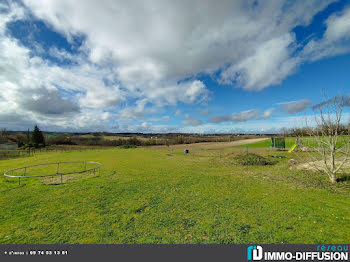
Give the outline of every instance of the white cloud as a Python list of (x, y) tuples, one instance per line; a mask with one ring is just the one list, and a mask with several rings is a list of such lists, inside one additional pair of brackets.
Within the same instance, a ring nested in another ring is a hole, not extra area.
[(200, 112), (200, 115), (204, 116), (208, 116), (210, 114), (210, 110), (206, 109), (202, 109), (204, 110), (200, 110), (199, 114)]
[(256, 110), (255, 109), (251, 110), (243, 111), (239, 113), (233, 113), (231, 117), (231, 121), (236, 122), (243, 122), (247, 121), (251, 119), (257, 118), (259, 114), (259, 110)]
[(258, 118), (263, 119), (268, 119), (272, 117), (272, 116), (275, 111), (275, 110), (274, 108), (270, 108), (270, 109), (265, 110), (263, 114)]
[(328, 18), (325, 23), (327, 28), (322, 39), (316, 40), (312, 39), (305, 47), (301, 54), (302, 58), (307, 61), (313, 61), (321, 59), (327, 57), (338, 55), (350, 52), (350, 6), (341, 13), (333, 15)]
[(142, 122), (141, 124), (129, 126), (123, 126), (122, 128), (123, 132), (140, 133), (167, 133), (176, 131), (179, 129), (175, 126), (161, 125), (154, 125), (150, 123), (146, 122)]
[(216, 123), (227, 122), (232, 121), (232, 116), (228, 115), (216, 115), (211, 117), (206, 121), (209, 123)]
[(144, 98), (144, 100), (139, 100), (136, 102), (136, 106), (132, 107), (127, 107), (123, 109), (119, 112), (122, 118), (127, 119), (137, 119), (142, 117), (146, 115), (146, 113), (150, 112), (150, 109), (146, 109), (147, 102)]
[(327, 19), (326, 23), (327, 25), (327, 29), (325, 33), (325, 38), (329, 41), (335, 41), (345, 39), (349, 39), (350, 37), (350, 8), (345, 9), (340, 15), (333, 15)]
[(218, 115), (210, 117), (207, 121), (208, 123), (212, 123), (233, 122), (246, 122), (246, 121), (255, 119), (257, 120), (262, 119), (266, 119), (271, 118), (273, 114), (275, 109), (274, 108), (270, 108), (265, 111), (261, 115), (259, 110), (255, 109), (248, 110), (237, 113), (233, 113), (232, 115)]
[(243, 88), (259, 90), (273, 84), (277, 84), (294, 71), (297, 61), (291, 58), (291, 51), (289, 47), (295, 38), (289, 32), (297, 25), (307, 25), (315, 14), (333, 1), (310, 0), (306, 3), (302, 1), (232, 1), (226, 0), (219, 3), (211, 0), (191, 1), (149, 1), (146, 6), (143, 1), (122, 1), (102, 0), (98, 1), (68, 0), (24, 0), (24, 2), (39, 18), (43, 19), (68, 37), (78, 34), (86, 36), (84, 44), (92, 62), (99, 63), (108, 59), (114, 62), (119, 79), (129, 88), (135, 90), (139, 88), (147, 89), (146, 93), (161, 93), (161, 91), (152, 89), (159, 86), (177, 89), (176, 81), (204, 72), (213, 72), (229, 64), (231, 65), (222, 76), (224, 81), (237, 81)]
[[(83, 63), (72, 66), (59, 67), (37, 56), (29, 49), (23, 46), (15, 39), (10, 37), (3, 29), (6, 24), (1, 24), (0, 29), (0, 91), (3, 99), (0, 103), (0, 124), (8, 128), (23, 129), (31, 127), (35, 122), (49, 129), (54, 127), (58, 130), (71, 129), (98, 128), (103, 121), (107, 130), (108, 122), (105, 118), (106, 112), (102, 109), (117, 103), (124, 98), (111, 85), (107, 87), (102, 80), (112, 77), (110, 71), (85, 62), (83, 56), (68, 57)], [(15, 19), (25, 19), (25, 13), (19, 6), (12, 4), (6, 12), (0, 14), (0, 20), (9, 22)], [(90, 112), (87, 108), (99, 108)], [(104, 95), (99, 95), (102, 91)]]
[[(208, 98), (209, 93), (203, 82), (197, 80), (193, 80), (180, 83), (163, 79), (152, 84), (150, 78), (146, 82), (146, 88), (136, 87), (120, 78), (119, 71), (122, 67), (117, 67), (113, 60), (94, 64), (85, 57), (85, 51), (77, 54), (72, 54), (63, 49), (51, 47), (46, 54), (61, 61), (70, 61), (65, 65), (55, 64), (36, 55), (37, 53), (25, 46), (6, 32), (6, 24), (19, 19), (30, 19), (25, 10), (16, 4), (4, 5), (0, 8), (5, 10), (0, 13), (0, 90), (7, 100), (0, 102), (0, 107), (5, 114), (19, 114), (25, 116), (27, 120), (44, 125), (49, 124), (58, 128), (82, 128), (87, 125), (77, 122), (82, 121), (93, 123), (99, 118), (103, 120), (104, 110), (119, 110), (120, 114), (112, 114), (116, 119), (141, 117), (156, 110), (165, 105), (175, 105), (179, 102), (188, 103), (200, 103)], [(131, 99), (135, 100), (135, 106), (120, 106)], [(144, 108), (147, 103), (150, 108)], [(90, 117), (93, 121), (86, 121)], [(54, 124), (51, 118), (55, 117)], [(92, 116), (92, 112), (98, 115)]]
[(196, 119), (188, 114), (185, 115), (185, 120), (181, 123), (185, 126), (198, 126), (203, 124), (202, 120), (198, 119)]
[(148, 101), (150, 101), (159, 106), (164, 105), (175, 105), (179, 102), (190, 104), (200, 103), (208, 99), (209, 92), (204, 83), (198, 80), (193, 81), (185, 82), (175, 85), (171, 85), (161, 86), (147, 90), (145, 90), (144, 95)]
[[(60, 128), (88, 129), (88, 123), (99, 128), (116, 128), (115, 122), (122, 123), (135, 119), (142, 121), (145, 116), (159, 111), (168, 105), (176, 106), (180, 103), (197, 104), (206, 102), (210, 97), (209, 87), (196, 77), (204, 72), (213, 76), (220, 69), (222, 73), (217, 80), (250, 90), (261, 90), (269, 86), (278, 84), (295, 71), (299, 63), (349, 51), (346, 43), (349, 39), (349, 9), (328, 19), (326, 32), (322, 40), (311, 40), (300, 55), (295, 56), (296, 40), (291, 30), (298, 25), (307, 25), (316, 13), (333, 1), (234, 1), (224, 0), (219, 4), (215, 1), (149, 1), (146, 6), (143, 1), (85, 0), (23, 0), (28, 10), (11, 1), (0, 5), (0, 34), (0, 90), (6, 100), (0, 102), (0, 109), (5, 118), (12, 114), (18, 127), (20, 121), (29, 121)], [(23, 46), (6, 31), (6, 24), (19, 19), (30, 20), (29, 10), (38, 18), (44, 20), (48, 27), (64, 34), (71, 43), (74, 36), (82, 36), (83, 42), (76, 55), (57, 46), (45, 51), (38, 43), (34, 43), (43, 55), (48, 55), (62, 62), (71, 62), (64, 65), (55, 64), (38, 56), (33, 50)], [(208, 119), (214, 123), (227, 122), (241, 122), (254, 119), (268, 119), (274, 112), (270, 109), (261, 114), (256, 109), (225, 116), (214, 116)], [(202, 125), (201, 120), (189, 117), (182, 123), (191, 126)], [(178, 109), (176, 116), (181, 115)]]
[(79, 106), (75, 103), (67, 99), (62, 98), (61, 94), (56, 88), (52, 87), (48, 88), (42, 87), (40, 88), (17, 90), (22, 93), (16, 93), (15, 100), (23, 109), (33, 112), (41, 114), (52, 115), (61, 115), (79, 112)]
[(250, 90), (260, 90), (268, 86), (279, 84), (289, 75), (293, 73), (298, 63), (298, 58), (291, 58), (291, 54), (293, 50), (289, 46), (295, 41), (291, 34), (287, 34), (280, 37), (274, 38), (258, 46), (254, 53), (243, 60), (240, 63), (234, 64), (224, 71), (222, 72), (221, 77), (223, 83), (228, 83), (237, 82), (239, 86), (243, 87)]
[(280, 103), (282, 112), (292, 114), (302, 112), (304, 111), (310, 106), (311, 102), (312, 101), (305, 99), (301, 99), (303, 100)]
[(172, 118), (170, 116), (166, 115), (165, 116), (159, 117), (153, 117), (147, 120), (154, 122), (163, 121), (168, 121)]

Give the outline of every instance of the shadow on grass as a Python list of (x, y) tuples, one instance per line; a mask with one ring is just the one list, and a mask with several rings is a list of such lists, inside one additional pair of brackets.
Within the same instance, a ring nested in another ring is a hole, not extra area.
[(345, 182), (350, 181), (350, 175), (344, 175), (342, 176), (338, 178), (337, 177), (337, 182)]

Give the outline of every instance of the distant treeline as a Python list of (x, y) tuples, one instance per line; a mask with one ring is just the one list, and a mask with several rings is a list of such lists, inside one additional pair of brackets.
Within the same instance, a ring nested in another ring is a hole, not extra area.
[(234, 140), (251, 138), (253, 136), (235, 136), (233, 135), (217, 136), (165, 136), (160, 137), (139, 138), (135, 136), (115, 139), (107, 139), (102, 136), (93, 136), (89, 137), (77, 136), (67, 136), (63, 135), (45, 139), (47, 144), (56, 145), (77, 145), (100, 146), (123, 146), (128, 145), (143, 146), (164, 145), (187, 144), (203, 142), (225, 142), (234, 141)]
[(329, 126), (324, 126), (320, 125), (316, 127), (311, 128), (311, 127), (298, 128), (284, 129), (284, 133), (285, 135), (294, 136), (305, 136), (316, 135), (320, 135), (324, 134), (325, 135), (329, 135), (330, 130), (333, 132), (337, 132), (338, 135), (350, 135), (350, 125), (340, 124), (338, 129), (333, 128), (329, 128)]
[(227, 142), (251, 138), (260, 137), (262, 136), (258, 135), (221, 134), (185, 134), (179, 133), (157, 134), (138, 134), (122, 133), (116, 134), (104, 132), (82, 133), (67, 133), (41, 132), (36, 125), (33, 131), (17, 132), (4, 129), (0, 132), (0, 143), (4, 143), (10, 141), (18, 144), (19, 149), (25, 149), (35, 147), (43, 147), (53, 145), (92, 146), (142, 146), (165, 145), (187, 144), (205, 142)]
[(14, 134), (11, 135), (11, 133), (5, 129), (0, 130), (0, 144), (12, 142), (13, 143), (17, 143), (18, 147), (21, 148), (38, 148), (45, 147), (46, 143), (44, 135), (37, 125), (35, 125), (33, 131), (29, 131), (29, 129), (25, 132), (18, 132)]

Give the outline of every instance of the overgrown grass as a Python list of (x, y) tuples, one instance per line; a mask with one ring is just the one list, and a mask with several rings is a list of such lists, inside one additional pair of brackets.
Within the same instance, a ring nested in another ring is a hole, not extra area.
[(235, 161), (237, 164), (244, 165), (259, 165), (263, 166), (268, 165), (272, 165), (276, 163), (276, 162), (269, 159), (253, 153), (248, 153), (250, 154), (245, 154), (235, 157)]
[[(276, 165), (246, 167), (232, 164), (234, 156), (243, 152), (241, 148), (210, 150), (200, 150), (184, 155), (182, 150), (173, 150), (171, 149), (155, 150), (143, 148), (98, 150), (77, 152), (55, 152), (24, 158), (0, 161), (0, 168), (2, 172), (7, 169), (38, 163), (65, 161), (93, 160), (103, 164), (100, 175), (82, 175), (76, 179), (66, 181), (62, 184), (53, 183), (37, 178), (23, 179), (21, 187), (15, 179), (0, 178), (0, 243), (203, 243), (348, 243), (350, 239), (350, 194), (346, 182), (333, 186), (328, 183), (326, 179), (315, 174), (290, 170), (286, 160), (292, 156), (285, 152), (278, 152), (288, 158), (276, 160)], [(254, 153), (267, 157), (272, 152), (257, 148)]]

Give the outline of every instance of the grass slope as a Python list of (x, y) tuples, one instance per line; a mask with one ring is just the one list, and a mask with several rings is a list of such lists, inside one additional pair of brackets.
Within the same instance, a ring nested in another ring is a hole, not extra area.
[(296, 172), (288, 172), (287, 159), (279, 160), (277, 165), (244, 167), (233, 163), (233, 155), (241, 153), (242, 149), (199, 150), (183, 156), (182, 151), (158, 150), (136, 148), (134, 149), (115, 149), (73, 152), (56, 152), (36, 155), (32, 157), (0, 161), (0, 171), (30, 164), (61, 161), (93, 160), (103, 164), (100, 175), (92, 176), (82, 176), (76, 180), (57, 185), (47, 184), (41, 179), (27, 179), (20, 187), (17, 180), (0, 178), (0, 243), (252, 243), (348, 243), (350, 239), (350, 192), (346, 185), (330, 186), (327, 180), (316, 176)]

